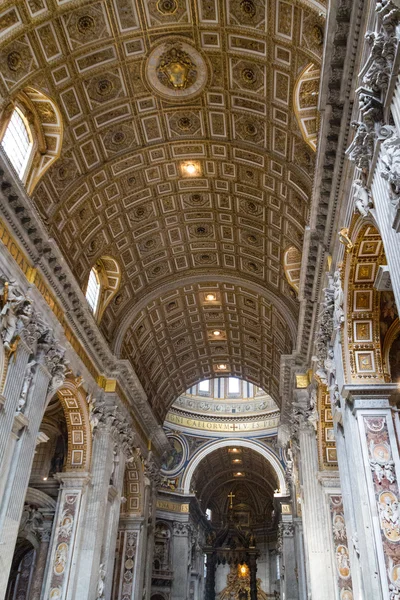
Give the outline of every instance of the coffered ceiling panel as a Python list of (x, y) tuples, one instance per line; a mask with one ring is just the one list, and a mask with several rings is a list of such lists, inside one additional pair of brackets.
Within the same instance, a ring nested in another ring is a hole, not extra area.
[(240, 505), (242, 495), (240, 489), (248, 486), (255, 494), (247, 495), (247, 503), (254, 504), (255, 512), (262, 512), (267, 499), (272, 498), (275, 490), (279, 485), (276, 475), (268, 461), (254, 450), (237, 447), (237, 453), (231, 453), (227, 447), (217, 450), (206, 456), (199, 465), (194, 473), (192, 483), (194, 489), (200, 491), (200, 501), (205, 510), (214, 501), (220, 507), (221, 512), (225, 512), (229, 504), (228, 493), (233, 490), (236, 497), (232, 499), (234, 506)]
[[(94, 261), (106, 254), (118, 261), (122, 277), (120, 290), (105, 311), (101, 326), (111, 345), (124, 329), (127, 314), (134, 315), (123, 344), (123, 355), (132, 360), (153, 400), (167, 405), (198, 378), (210, 375), (215, 354), (206, 335), (206, 317), (195, 286), (179, 288), (179, 282), (209, 273), (222, 283), (226, 274), (244, 283), (229, 289), (221, 283), (221, 321), (227, 330), (226, 349), (234, 373), (245, 377), (277, 395), (279, 356), (288, 349), (285, 311), (295, 320), (298, 312), (296, 297), (283, 274), (283, 252), (290, 246), (301, 250), (304, 228), (307, 222), (314, 166), (314, 151), (305, 141), (294, 108), (296, 82), (310, 63), (317, 74), (322, 54), (325, 1), (243, 0), (27, 0), (3, 3), (0, 18), (0, 102), (4, 108), (17, 92), (29, 86), (45, 92), (59, 106), (65, 126), (62, 155), (36, 186), (32, 199), (83, 289)], [(185, 347), (177, 345), (171, 323), (164, 295), (146, 305), (150, 291), (153, 299), (167, 281), (176, 281), (177, 302), (186, 302)], [(255, 298), (259, 322), (258, 341), (253, 351), (247, 344), (246, 310), (241, 304), (247, 285), (264, 288), (267, 296)], [(317, 122), (315, 97), (319, 84), (315, 75), (307, 117)], [(137, 330), (141, 320), (151, 329), (147, 343), (138, 342)], [(264, 303), (272, 296), (287, 307), (281, 314)], [(194, 297), (190, 306), (184, 294)], [(275, 327), (274, 318), (283, 322)]]
[[(292, 343), (289, 328), (277, 309), (264, 298), (243, 286), (210, 282), (179, 287), (150, 303), (133, 317), (122, 346), (122, 357), (131, 360), (157, 415), (162, 421), (171, 403), (189, 387), (200, 380), (218, 375), (232, 375), (251, 381), (269, 393), (279, 402), (279, 371), (281, 355), (291, 353)], [(215, 300), (208, 302), (207, 297), (210, 293), (215, 296)]]

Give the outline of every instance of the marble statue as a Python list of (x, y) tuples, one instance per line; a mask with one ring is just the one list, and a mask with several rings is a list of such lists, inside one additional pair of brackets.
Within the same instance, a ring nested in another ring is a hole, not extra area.
[(19, 291), (14, 280), (8, 282), (2, 282), (3, 288), (1, 291), (4, 303), (0, 315), (0, 331), (4, 346), (6, 350), (10, 350), (12, 343), (21, 331), (30, 321), (33, 314), (33, 310), (31, 302)]
[(392, 137), (383, 142), (382, 149), (381, 160), (383, 168), (380, 175), (388, 182), (390, 189), (390, 201), (393, 206), (397, 207), (400, 199), (400, 138), (396, 136), (397, 137)]
[(27, 364), (24, 375), (24, 379), (22, 388), (18, 404), (17, 412), (22, 412), (24, 411), (28, 394), (35, 371), (35, 367), (37, 363), (34, 359)]
[(356, 209), (362, 217), (368, 217), (369, 212), (373, 205), (370, 194), (369, 190), (365, 187), (360, 179), (356, 179), (353, 184), (355, 191), (353, 196)]

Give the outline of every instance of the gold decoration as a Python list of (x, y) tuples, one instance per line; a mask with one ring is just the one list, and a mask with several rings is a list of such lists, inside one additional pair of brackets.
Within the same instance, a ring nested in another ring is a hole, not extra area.
[[(245, 598), (250, 598), (250, 571), (247, 565), (244, 563), (237, 566), (232, 564), (230, 572), (227, 577), (227, 585), (220, 594), (220, 600), (229, 600), (232, 598), (240, 599)], [(260, 600), (267, 600), (267, 595), (261, 588), (261, 579), (257, 578), (257, 598)], [(244, 571), (241, 570), (244, 566)]]
[(302, 389), (307, 388), (310, 382), (309, 383), (309, 379), (308, 374), (296, 374), (296, 388), (298, 389)]
[(194, 84), (197, 78), (197, 68), (188, 53), (182, 50), (182, 47), (179, 43), (174, 45), (161, 55), (156, 71), (159, 81), (165, 86), (174, 89), (182, 90), (187, 88)]
[(349, 229), (347, 228), (341, 228), (339, 232), (339, 240), (346, 248), (346, 252), (349, 253), (351, 252), (353, 248), (353, 244), (349, 236)]

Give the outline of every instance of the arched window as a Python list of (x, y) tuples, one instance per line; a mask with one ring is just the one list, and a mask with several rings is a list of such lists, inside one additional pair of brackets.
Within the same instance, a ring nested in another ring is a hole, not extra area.
[(51, 98), (38, 90), (28, 86), (18, 92), (0, 112), (0, 140), (3, 150), (7, 156), (27, 190), (28, 194), (32, 194), (35, 187), (43, 175), (55, 162), (59, 157), (61, 152), (63, 136), (63, 125), (61, 113)]
[(86, 298), (94, 316), (99, 323), (102, 318), (105, 310), (117, 293), (121, 282), (121, 272), (117, 261), (109, 256), (101, 256), (95, 263), (90, 272), (86, 289)]
[(91, 309), (95, 316), (97, 311), (99, 302), (101, 285), (100, 284), (100, 279), (97, 270), (93, 267), (90, 272), (86, 293), (86, 298)]
[(23, 180), (33, 149), (33, 144), (32, 133), (25, 117), (20, 109), (17, 106), (13, 111), (2, 140), (2, 144), (3, 148), (21, 180)]

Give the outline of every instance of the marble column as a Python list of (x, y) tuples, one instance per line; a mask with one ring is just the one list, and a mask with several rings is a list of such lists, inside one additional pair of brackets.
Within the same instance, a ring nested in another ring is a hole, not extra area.
[(112, 428), (110, 423), (101, 423), (97, 428), (94, 434), (92, 453), (91, 481), (88, 487), (84, 513), (81, 519), (77, 541), (74, 585), (70, 586), (66, 598), (70, 600), (77, 598), (95, 598), (100, 576), (100, 568), (107, 512), (109, 487), (114, 465), (114, 442)]
[(257, 600), (257, 551), (255, 550), (253, 551), (249, 550), (248, 557), (249, 568), (250, 574), (250, 600)]
[(27, 409), (24, 416), (26, 423), (15, 446), (10, 465), (7, 483), (0, 507), (0, 600), (3, 600), (10, 570), (22, 512), (30, 475), (37, 437), (45, 406), (50, 377), (50, 373), (43, 365), (39, 364), (33, 379), (27, 403)]
[(12, 460), (13, 452), (12, 443), (14, 423), (14, 419), (24, 380), (24, 374), (30, 355), (32, 351), (22, 339), (19, 342), (16, 354), (12, 355), (8, 361), (7, 373), (3, 393), (4, 403), (0, 411), (0, 504), (2, 500)]
[(125, 455), (123, 451), (117, 449), (118, 454), (117, 459), (117, 463), (113, 477), (112, 485), (109, 486), (108, 499), (107, 519), (104, 530), (104, 540), (102, 545), (103, 549), (101, 561), (104, 566), (104, 597), (107, 599), (111, 598), (112, 586), (112, 581), (115, 559), (115, 550), (118, 532), (122, 493), (125, 468)]
[(299, 600), (307, 600), (307, 590), (306, 567), (306, 562), (304, 550), (303, 528), (302, 519), (298, 517), (294, 518), (295, 534), (294, 538), (295, 542), (296, 560), (297, 567), (298, 571), (298, 578)]
[(317, 476), (319, 468), (317, 443), (315, 430), (312, 424), (306, 420), (300, 426), (299, 432), (300, 454), (300, 465), (302, 484), (303, 508), (303, 521), (306, 551), (308, 555), (309, 577), (310, 587), (309, 592), (312, 598), (318, 598), (318, 600), (332, 600), (335, 596), (334, 576), (330, 546), (327, 542), (330, 538), (330, 528), (327, 513), (325, 494)]
[(118, 553), (115, 567), (113, 600), (133, 600), (142, 596), (135, 594), (136, 584), (140, 579), (140, 574), (138, 556), (139, 549), (142, 542), (143, 518), (139, 517), (123, 517), (119, 523), (118, 542)]
[(400, 493), (399, 487), (400, 467), (398, 447), (392, 413), (389, 399), (391, 394), (398, 391), (395, 384), (374, 385), (347, 385), (343, 387), (342, 394), (346, 399), (342, 404), (342, 422), (344, 442), (338, 444), (338, 458), (341, 465), (345, 453), (349, 467), (349, 481), (343, 480), (343, 503), (347, 505), (347, 514), (351, 512), (350, 497), (354, 506), (353, 543), (356, 543), (359, 556), (359, 566), (364, 590), (364, 600), (383, 600), (400, 593), (396, 575), (400, 561), (398, 546), (400, 539), (400, 516), (397, 510)]
[[(155, 486), (149, 476), (144, 475), (144, 496), (143, 501), (144, 513), (142, 518), (138, 518), (134, 527), (132, 521), (126, 523), (126, 527), (122, 527), (121, 535), (125, 538), (132, 524), (132, 534), (131, 539), (135, 538), (135, 556), (133, 568), (129, 569), (134, 575), (134, 579), (131, 588), (131, 596), (132, 600), (138, 598), (145, 598), (147, 594), (147, 587), (146, 570), (152, 572), (152, 549), (149, 547), (150, 537), (154, 536), (154, 521), (153, 516), (154, 512), (153, 507), (155, 504)], [(118, 600), (122, 599), (126, 600), (126, 596), (117, 596)], [(121, 590), (125, 584), (120, 582), (119, 589)], [(124, 583), (129, 574), (124, 579)], [(126, 528), (126, 533), (123, 532)], [(124, 524), (126, 520), (124, 517)]]
[[(70, 592), (74, 587), (75, 566), (79, 560), (79, 554), (77, 546), (77, 531), (81, 524), (86, 507), (87, 486), (90, 478), (88, 473), (82, 472), (67, 472), (56, 475), (61, 483), (55, 518), (53, 531), (46, 568), (43, 598), (57, 598), (57, 600), (64, 600), (68, 598), (78, 598)], [(85, 594), (82, 598), (88, 598)]]
[(50, 542), (53, 523), (53, 519), (52, 516), (47, 516), (44, 521), (42, 526), (38, 532), (40, 543), (36, 556), (34, 571), (33, 573), (29, 595), (29, 600), (40, 600), (43, 585), (49, 551)]
[(279, 524), (281, 544), (281, 592), (283, 592), (282, 596), (287, 600), (299, 600), (297, 570), (295, 544), (294, 538), (295, 530), (294, 525), (292, 521), (292, 517), (287, 516), (283, 516), (283, 521)]
[(205, 600), (215, 600), (215, 580), (216, 558), (214, 552), (211, 550), (205, 550), (207, 558), (206, 561), (206, 570), (205, 593)]
[(172, 549), (171, 547), (172, 558), (171, 562), (173, 569), (173, 579), (171, 589), (171, 595), (174, 600), (187, 600), (189, 584), (190, 546), (191, 525), (186, 522), (175, 521), (173, 524)]

